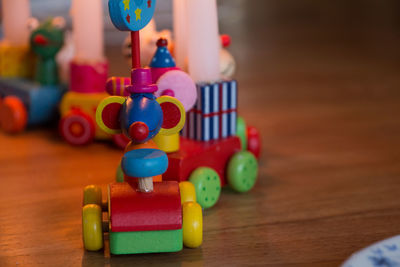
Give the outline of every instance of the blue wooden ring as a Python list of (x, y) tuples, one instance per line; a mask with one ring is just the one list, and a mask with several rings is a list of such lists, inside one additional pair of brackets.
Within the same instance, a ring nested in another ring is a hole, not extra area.
[(168, 158), (165, 152), (157, 149), (135, 149), (137, 150), (132, 150), (125, 153), (122, 159), (121, 166), (124, 173), (127, 176), (140, 178), (156, 176), (162, 174), (167, 170), (168, 164)]

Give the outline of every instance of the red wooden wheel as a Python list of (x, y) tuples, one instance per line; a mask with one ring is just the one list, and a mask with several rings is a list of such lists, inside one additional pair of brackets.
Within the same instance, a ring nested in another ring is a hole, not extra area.
[(84, 145), (92, 142), (95, 136), (95, 125), (93, 120), (90, 116), (83, 112), (78, 110), (73, 110), (61, 119), (59, 126), (59, 131), (62, 137), (69, 143), (73, 145)]
[(258, 160), (260, 158), (261, 150), (261, 138), (259, 132), (255, 127), (249, 126), (247, 128), (247, 139), (248, 137), (247, 146), (247, 150), (253, 153)]
[(14, 96), (8, 96), (1, 100), (0, 101), (0, 126), (5, 132), (14, 134), (17, 133), (22, 132), (25, 128), (27, 124), (28, 116), (27, 110), (22, 102), (18, 97)]

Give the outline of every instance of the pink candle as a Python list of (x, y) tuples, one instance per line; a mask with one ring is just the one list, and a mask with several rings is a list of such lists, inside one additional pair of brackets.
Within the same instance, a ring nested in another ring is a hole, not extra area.
[(70, 13), (72, 18), (74, 43), (76, 51), (75, 54), (75, 60), (80, 61), (98, 62), (105, 60), (104, 53), (103, 26), (103, 8), (101, 0), (73, 0)]
[(186, 2), (186, 9), (188, 44), (188, 61), (189, 73), (195, 82), (214, 82), (220, 79), (219, 63), (220, 41), (218, 26), (217, 7), (216, 0), (191, 0)]
[(21, 46), (28, 45), (29, 35), (29, 30), (27, 26), (27, 22), (30, 16), (30, 5), (29, 0), (2, 0), (2, 14), (3, 22), (4, 40), (11, 45), (16, 46)]
[(174, 41), (174, 55), (177, 66), (185, 71), (187, 68), (186, 64), (187, 58), (187, 44), (188, 40), (187, 39), (187, 28), (186, 23), (187, 25), (186, 12), (186, 0), (173, 0), (173, 19)]

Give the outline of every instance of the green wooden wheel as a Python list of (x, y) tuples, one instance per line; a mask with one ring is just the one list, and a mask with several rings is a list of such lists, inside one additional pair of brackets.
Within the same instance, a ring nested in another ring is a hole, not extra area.
[(235, 191), (240, 192), (246, 192), (253, 188), (257, 178), (258, 170), (258, 164), (256, 159), (254, 155), (247, 151), (242, 151), (235, 154), (232, 157), (229, 162), (228, 165), (227, 179), (229, 184)]
[(219, 175), (213, 169), (206, 167), (200, 167), (193, 171), (190, 176), (189, 181), (193, 183), (195, 187), (196, 195), (197, 202), (204, 208), (209, 208), (215, 205), (219, 198), (221, 190), (221, 183)]

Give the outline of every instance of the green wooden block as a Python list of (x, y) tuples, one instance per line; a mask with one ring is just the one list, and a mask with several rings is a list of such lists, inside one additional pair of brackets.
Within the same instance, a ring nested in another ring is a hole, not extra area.
[(182, 228), (177, 230), (148, 231), (126, 232), (110, 232), (109, 236), (110, 244), (110, 252), (113, 254), (131, 254), (148, 253), (171, 252), (176, 252), (182, 250), (183, 245), (183, 241)]

